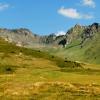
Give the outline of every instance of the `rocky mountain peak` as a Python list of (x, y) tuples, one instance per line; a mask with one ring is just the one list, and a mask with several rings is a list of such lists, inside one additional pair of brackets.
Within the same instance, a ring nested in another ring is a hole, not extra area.
[(100, 30), (100, 24), (98, 23), (93, 23), (90, 27), (92, 31), (95, 31), (96, 32)]
[(83, 27), (79, 24), (77, 24), (73, 27), (76, 28), (80, 28)]
[(23, 28), (19, 28), (21, 29), (14, 29), (10, 31), (18, 34), (27, 36), (28, 35), (32, 35), (32, 33), (29, 29)]

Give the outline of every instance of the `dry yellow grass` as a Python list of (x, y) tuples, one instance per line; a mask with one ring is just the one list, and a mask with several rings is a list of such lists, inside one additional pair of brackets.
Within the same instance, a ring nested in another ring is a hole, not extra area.
[[(74, 69), (70, 68), (70, 65), (68, 70), (65, 66), (64, 69), (60, 66), (59, 65), (59, 61), (61, 60), (53, 56), (47, 55), (45, 53), (43, 54), (39, 51), (27, 51), (27, 49), (24, 49), (26, 50), (22, 52), (21, 50), (21, 53), (18, 47), (18, 51), (15, 46), (15, 48), (16, 52), (13, 52), (9, 50), (9, 52), (5, 50), (5, 49), (1, 47), (2, 49), (0, 53), (0, 69), (4, 67), (7, 70), (1, 70), (0, 77), (0, 100), (99, 100), (100, 98), (100, 73), (99, 68), (97, 71), (93, 66), (86, 64), (84, 64), (84, 68)], [(62, 60), (60, 63), (60, 64), (64, 65), (63, 62), (65, 62), (61, 59)], [(85, 70), (85, 68), (87, 69), (89, 68), (93, 70)], [(6, 73), (6, 71), (11, 71), (11, 73)], [(73, 63), (74, 62), (70, 62), (69, 65)], [(10, 67), (11, 69), (8, 68)], [(95, 67), (98, 68), (100, 67)], [(32, 57), (31, 55), (32, 53)], [(13, 68), (14, 66), (14, 70)]]

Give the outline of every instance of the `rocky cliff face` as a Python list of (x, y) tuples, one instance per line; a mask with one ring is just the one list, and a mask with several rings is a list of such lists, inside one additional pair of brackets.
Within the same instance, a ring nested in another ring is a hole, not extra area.
[(38, 36), (34, 34), (31, 34), (33, 33), (29, 30), (24, 28), (19, 28), (21, 29), (11, 29), (13, 30), (7, 29), (0, 29), (0, 37), (4, 38), (5, 40), (9, 42), (13, 42), (18, 46), (23, 46), (32, 45), (36, 43), (39, 43), (39, 36)]
[(86, 26), (82, 26), (78, 24), (76, 24), (76, 25), (67, 31), (65, 35), (61, 35), (57, 36), (54, 34), (50, 34), (50, 35), (45, 37), (45, 43), (50, 44), (54, 44), (58, 45), (61, 44), (61, 41), (66, 40), (66, 42), (64, 43), (68, 44), (75, 40), (80, 38), (84, 31), (87, 27)]
[(87, 39), (91, 39), (97, 35), (95, 34), (99, 34), (100, 32), (100, 27), (99, 23), (93, 23), (93, 24), (88, 26), (84, 29), (82, 34), (81, 35), (81, 44), (83, 44)]
[(66, 44), (69, 44), (73, 42), (74, 41), (79, 40), (80, 42), (80, 44), (82, 44), (88, 39), (90, 39), (98, 33), (100, 32), (100, 24), (98, 23), (93, 23), (92, 25), (86, 26), (82, 26), (77, 24), (66, 32), (66, 35), (61, 36), (57, 36), (55, 39), (54, 41), (53, 39), (54, 43), (60, 44), (59, 43), (59, 42), (66, 39)]

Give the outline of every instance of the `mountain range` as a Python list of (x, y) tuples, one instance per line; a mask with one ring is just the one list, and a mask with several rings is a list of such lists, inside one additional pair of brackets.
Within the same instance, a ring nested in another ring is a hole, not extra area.
[(100, 24), (98, 23), (93, 23), (93, 24), (86, 26), (82, 26), (78, 24), (77, 24), (73, 27), (68, 30), (65, 35), (62, 35), (56, 36), (55, 33), (45, 36), (40, 36), (31, 32), (30, 30), (25, 28), (15, 29), (0, 29), (0, 37), (1, 37), (7, 41), (16, 44), (17, 46), (21, 46), (29, 48), (36, 48), (49, 51), (49, 52), (61, 57), (67, 58), (71, 60), (85, 61), (86, 62), (100, 63), (100, 52), (99, 54), (100, 47), (99, 42), (100, 44)]

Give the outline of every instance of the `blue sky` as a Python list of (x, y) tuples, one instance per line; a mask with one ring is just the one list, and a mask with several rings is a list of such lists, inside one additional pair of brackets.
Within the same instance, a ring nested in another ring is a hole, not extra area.
[(99, 10), (100, 8), (99, 3), (100, 5), (100, 0), (0, 0), (0, 27), (3, 28), (11, 28), (9, 29), (16, 28), (26, 28), (30, 29), (33, 33), (36, 33), (42, 35), (53, 33), (63, 34), (71, 27), (76, 24), (86, 25), (91, 24), (94, 22), (100, 22), (100, 15)]

